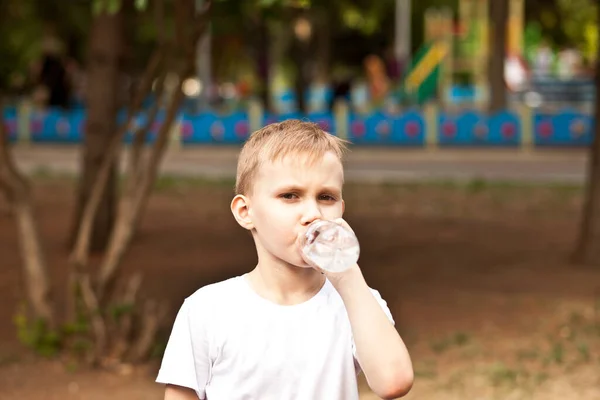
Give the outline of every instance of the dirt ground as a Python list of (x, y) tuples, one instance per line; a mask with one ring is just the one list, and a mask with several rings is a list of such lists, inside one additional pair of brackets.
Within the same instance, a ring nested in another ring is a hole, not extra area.
[[(460, 186), (447, 183), (397, 186), (351, 186), (346, 189), (347, 219), (358, 234), (362, 247), (361, 266), (369, 284), (380, 291), (392, 310), (398, 329), (409, 347), (416, 373), (415, 386), (406, 399), (448, 400), (529, 399), (600, 400), (600, 267), (574, 267), (568, 262), (579, 222), (581, 190), (571, 187), (523, 187), (475, 182)], [(162, 179), (152, 199), (140, 233), (126, 259), (125, 272), (143, 270), (146, 294), (169, 301), (172, 319), (183, 298), (200, 286), (251, 270), (256, 259), (250, 238), (236, 225), (228, 209), (231, 194), (230, 185)], [(161, 399), (163, 388), (153, 382), (159, 362), (126, 370), (119, 374), (66, 368), (57, 362), (33, 359), (18, 343), (11, 319), (22, 296), (21, 276), (13, 223), (5, 203), (0, 202), (0, 399), (110, 399), (114, 400)], [(66, 240), (74, 197), (72, 186), (66, 179), (37, 178), (36, 197), (53, 278), (60, 283), (65, 277)], [(362, 381), (363, 399), (373, 398)]]

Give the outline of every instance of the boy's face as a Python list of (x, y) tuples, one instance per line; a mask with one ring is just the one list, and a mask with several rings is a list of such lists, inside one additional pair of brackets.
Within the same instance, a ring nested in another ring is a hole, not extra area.
[(334, 153), (328, 152), (320, 159), (311, 164), (307, 163), (304, 155), (289, 155), (278, 161), (263, 163), (252, 184), (252, 193), (248, 196), (236, 196), (232, 204), (232, 209), (239, 223), (246, 228), (251, 230), (255, 239), (259, 256), (283, 261), (288, 264), (304, 267), (310, 267), (301, 259), (298, 242), (310, 223), (319, 219), (331, 220), (343, 217), (344, 203), (342, 199), (343, 169), (341, 162)]

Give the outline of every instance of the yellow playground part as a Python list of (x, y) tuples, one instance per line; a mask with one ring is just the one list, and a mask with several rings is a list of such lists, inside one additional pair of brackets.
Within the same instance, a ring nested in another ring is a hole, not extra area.
[(449, 45), (445, 42), (441, 42), (434, 43), (406, 77), (405, 82), (405, 90), (408, 92), (415, 92), (421, 85), (434, 71), (443, 61), (449, 52)]

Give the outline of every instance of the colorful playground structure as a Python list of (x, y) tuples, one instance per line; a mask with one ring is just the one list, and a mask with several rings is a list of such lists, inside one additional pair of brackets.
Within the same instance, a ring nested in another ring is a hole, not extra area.
[[(366, 84), (359, 79), (353, 87), (347, 99), (355, 108), (366, 110), (382, 104), (403, 106), (410, 105), (423, 105), (434, 100), (446, 106), (466, 106), (477, 109), (483, 109), (487, 101), (489, 42), (489, 23), (488, 16), (489, 0), (459, 0), (457, 15), (448, 7), (438, 8), (432, 7), (427, 10), (424, 16), (424, 43), (415, 53), (400, 79), (394, 83), (388, 78), (383, 62), (378, 56), (370, 55), (365, 59), (365, 76)], [(524, 61), (524, 0), (509, 0), (509, 17), (507, 37), (507, 61), (511, 66), (511, 72), (517, 68), (523, 73), (517, 74), (522, 77), (527, 73)], [(289, 85), (280, 82), (280, 86), (274, 92), (274, 102), (279, 113), (293, 112), (296, 108), (296, 95)], [(314, 109), (326, 107), (333, 94), (331, 89), (325, 85), (307, 87), (306, 102)], [(508, 89), (514, 90), (515, 85), (507, 78)]]
[[(401, 87), (402, 96), (421, 104), (430, 100), (437, 94), (443, 102), (454, 104), (467, 103), (477, 106), (485, 103), (487, 94), (487, 77), (489, 49), (489, 30), (490, 22), (488, 16), (489, 0), (460, 0), (457, 23), (450, 8), (430, 8), (425, 15), (424, 30), (425, 43), (414, 56), (409, 70)], [(507, 59), (524, 60), (524, 0), (510, 0), (507, 42)], [(457, 76), (467, 77), (468, 83), (461, 82), (457, 83)]]

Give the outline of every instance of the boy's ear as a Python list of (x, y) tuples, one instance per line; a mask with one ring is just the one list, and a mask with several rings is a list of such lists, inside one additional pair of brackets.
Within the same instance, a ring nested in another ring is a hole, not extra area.
[(346, 201), (342, 200), (342, 215), (344, 214), (345, 210), (345, 202)]
[(231, 210), (234, 217), (240, 226), (248, 230), (253, 230), (254, 226), (251, 219), (249, 209), (249, 200), (246, 196), (242, 195), (236, 195), (233, 199), (231, 203)]

